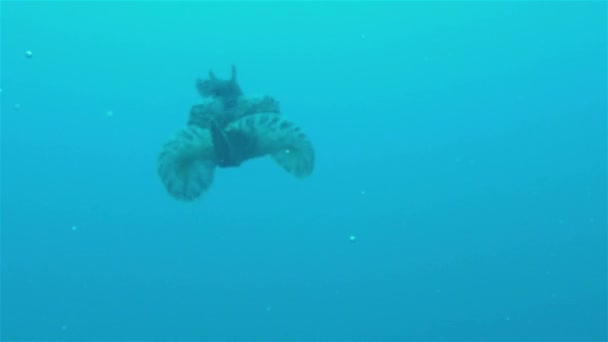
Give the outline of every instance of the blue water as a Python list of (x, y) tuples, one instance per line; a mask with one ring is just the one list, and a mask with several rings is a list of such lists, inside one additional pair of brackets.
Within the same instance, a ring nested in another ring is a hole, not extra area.
[[(605, 341), (607, 337), (607, 132), (606, 2), (252, 2), (214, 3), (186, 2), (2, 2), (1, 7), (1, 215), (1, 337), (3, 341), (242, 341), (395, 340), (462, 341)], [(166, 192), (155, 170), (160, 145), (185, 125), (191, 105), (201, 102), (193, 83), (212, 69), (222, 78), (228, 77), (231, 63), (238, 67), (240, 84), (247, 95), (268, 94), (280, 100), (283, 115), (303, 129), (316, 148), (315, 170), (311, 177), (298, 180), (266, 158), (249, 161), (238, 168), (218, 170), (212, 188), (194, 203), (178, 202)]]

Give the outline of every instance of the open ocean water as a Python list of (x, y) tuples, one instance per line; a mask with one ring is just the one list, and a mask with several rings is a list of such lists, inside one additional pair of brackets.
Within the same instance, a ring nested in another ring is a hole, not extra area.
[[(607, 3), (603, 1), (256, 2), (66, 1), (1, 1), (1, 341), (607, 341)], [(185, 125), (192, 106), (203, 101), (195, 86), (196, 78), (206, 78), (210, 69), (221, 79), (229, 78), (232, 64), (238, 68), (238, 82), (246, 96), (269, 95), (280, 101), (281, 115), (301, 129), (315, 148), (314, 172), (302, 180), (281, 169), (269, 156), (246, 161), (240, 167), (217, 168), (211, 187), (194, 202), (178, 201), (167, 192), (156, 170), (160, 147)]]

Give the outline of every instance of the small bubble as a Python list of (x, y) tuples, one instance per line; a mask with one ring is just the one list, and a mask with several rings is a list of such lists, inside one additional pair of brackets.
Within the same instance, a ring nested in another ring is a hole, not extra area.
[(357, 237), (354, 235), (350, 235), (349, 238), (350, 241), (352, 242), (356, 241)]
[(290, 149), (285, 149), (284, 152), (286, 154), (290, 154), (291, 153)]
[(359, 193), (362, 195), (366, 195), (366, 191), (364, 190), (363, 190)]
[(17, 111), (19, 111), (21, 109), (21, 105), (17, 103), (18, 104), (14, 104), (13, 108)]
[(360, 35), (360, 38), (363, 40), (367, 38), (367, 35), (364, 33)]
[(31, 50), (27, 50), (26, 52), (25, 50), (25, 57), (29, 59), (30, 58), (32, 58), (33, 54)]
[(265, 311), (270, 312), (268, 311), (272, 311), (272, 307), (273, 306), (269, 305), (265, 307)]
[(71, 230), (72, 228), (72, 231), (76, 231), (77, 230), (77, 226), (73, 225), (75, 226), (72, 226)]
[(113, 115), (113, 111), (111, 110), (107, 110), (105, 114), (107, 117), (112, 117)]

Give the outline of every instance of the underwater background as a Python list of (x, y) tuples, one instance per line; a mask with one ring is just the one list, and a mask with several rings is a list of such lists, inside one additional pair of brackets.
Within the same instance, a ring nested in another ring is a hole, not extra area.
[[(606, 159), (606, 1), (518, 2), (1, 2), (1, 341), (120, 341), (287, 340), (602, 341), (607, 340)], [(194, 203), (178, 202), (167, 193), (157, 175), (156, 163), (161, 144), (185, 125), (191, 105), (202, 102), (193, 83), (212, 69), (221, 78), (229, 77), (231, 63), (237, 65), (240, 83), (246, 95), (267, 94), (279, 99), (284, 117), (300, 126), (316, 147), (315, 173), (299, 180), (265, 158), (248, 161), (238, 168), (218, 169), (211, 189)]]

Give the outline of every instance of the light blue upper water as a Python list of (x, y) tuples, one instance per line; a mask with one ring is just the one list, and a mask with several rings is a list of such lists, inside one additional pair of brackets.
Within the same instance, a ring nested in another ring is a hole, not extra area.
[[(5, 341), (366, 340), (478, 340), (606, 341), (607, 297), (606, 2), (13, 2), (1, 1), (1, 339)], [(238, 168), (218, 170), (212, 188), (197, 202), (183, 203), (168, 196), (155, 170), (160, 145), (185, 124), (191, 106), (201, 101), (193, 83), (212, 69), (221, 77), (228, 77), (231, 63), (239, 68), (239, 81), (246, 94), (269, 94), (280, 101), (283, 115), (301, 127), (315, 146), (316, 166), (312, 177), (297, 180), (267, 158), (249, 161)]]

